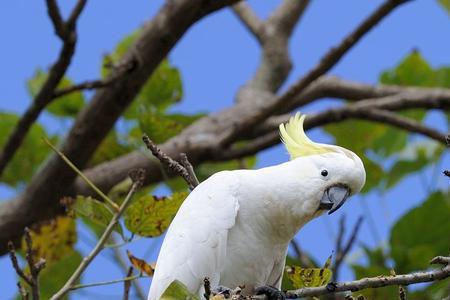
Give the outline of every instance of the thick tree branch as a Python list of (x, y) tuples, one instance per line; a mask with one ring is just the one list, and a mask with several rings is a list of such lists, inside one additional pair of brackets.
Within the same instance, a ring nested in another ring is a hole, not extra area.
[[(217, 152), (224, 152), (224, 149), (220, 149), (215, 142), (222, 131), (228, 129), (233, 124), (231, 120), (222, 127), (222, 123), (213, 123), (205, 122), (200, 126), (191, 127), (183, 133), (160, 146), (165, 153), (172, 157), (177, 157), (181, 151), (187, 153), (192, 163), (196, 165), (209, 159), (223, 159), (241, 157), (254, 154), (258, 151), (265, 149), (279, 142), (277, 128), (280, 123), (287, 121), (288, 115), (281, 117), (273, 117), (258, 128), (252, 136), (259, 138), (250, 142), (245, 150), (226, 150), (222, 156), (218, 157)], [(330, 85), (326, 79), (319, 85), (315, 85), (317, 93), (311, 90), (311, 93), (319, 94), (324, 97), (334, 97), (338, 92), (340, 97), (344, 91), (348, 90), (349, 95), (358, 99), (366, 97), (374, 97), (387, 95), (401, 91), (406, 91), (410, 96), (413, 92), (421, 97), (406, 100), (402, 97), (392, 104), (397, 109), (401, 109), (403, 104), (411, 109), (415, 105), (420, 108), (432, 106), (427, 102), (430, 98), (431, 103), (437, 108), (450, 107), (450, 90), (440, 89), (409, 88), (382, 86), (374, 87), (330, 78)], [(148, 176), (148, 183), (160, 181), (162, 177), (157, 161), (151, 160), (139, 152), (135, 151), (109, 162), (97, 166), (85, 172), (88, 177), (93, 179), (96, 185), (104, 190), (108, 190), (123, 179), (123, 174), (136, 167), (145, 166)], [(335, 122), (344, 119), (338, 118), (332, 110), (323, 112), (313, 118), (314, 124), (307, 120), (313, 117), (308, 117), (305, 125), (307, 129)], [(74, 193), (89, 194), (89, 188), (78, 178), (73, 188)], [(246, 110), (229, 115), (230, 119), (237, 118), (242, 118), (246, 117)], [(214, 134), (204, 135), (210, 129), (215, 129)], [(377, 101), (372, 99), (367, 101), (359, 101), (368, 103)], [(346, 119), (350, 118), (349, 114)]]
[(365, 278), (348, 282), (343, 282), (331, 283), (326, 286), (300, 289), (295, 291), (290, 291), (289, 295), (300, 297), (309, 297), (325, 295), (340, 292), (349, 291), (353, 292), (369, 288), (378, 288), (386, 286), (397, 285), (405, 286), (407, 285), (425, 282), (438, 281), (450, 277), (450, 257), (438, 256), (431, 261), (432, 264), (440, 264), (444, 266), (433, 270), (401, 275), (379, 276), (371, 278)]
[[(445, 143), (445, 135), (434, 129), (425, 126), (418, 122), (385, 110), (378, 109), (367, 107), (360, 108), (355, 104), (341, 108), (331, 109), (313, 115), (309, 115), (305, 120), (304, 128), (306, 130), (333, 123), (338, 123), (346, 120), (353, 119), (369, 120), (378, 123), (390, 125), (409, 132), (421, 134), (437, 141), (440, 143)], [(212, 158), (215, 160), (224, 160), (240, 158), (248, 156), (279, 143), (278, 124), (289, 121), (290, 114), (274, 117), (269, 119), (270, 125), (260, 131), (261, 135), (248, 143), (244, 146), (236, 148), (232, 147), (227, 150), (222, 151)], [(416, 104), (422, 104), (426, 106), (431, 104), (424, 102), (416, 102)], [(412, 107), (410, 102), (403, 102), (408, 104), (409, 108)], [(440, 107), (444, 104), (440, 103), (436, 105)], [(393, 107), (400, 108), (390, 103)], [(450, 107), (450, 103), (447, 104), (447, 107)]]
[(54, 92), (64, 75), (71, 62), (72, 57), (74, 53), (77, 38), (75, 28), (76, 22), (81, 12), (85, 5), (86, 0), (79, 0), (76, 5), (73, 12), (73, 18), (70, 22), (70, 26), (62, 20), (59, 10), (55, 0), (47, 0), (48, 13), (53, 24), (56, 34), (63, 40), (63, 45), (57, 60), (50, 69), (46, 80), (32, 102), (18, 122), (12, 132), (9, 136), (0, 154), (0, 177), (9, 162), (13, 157), (18, 148), (21, 146), (24, 139), (32, 125), (37, 119), (45, 107), (52, 101)]
[(255, 74), (240, 90), (236, 98), (236, 102), (253, 102), (258, 101), (262, 103), (273, 97), (275, 93), (286, 79), (292, 67), (288, 46), (289, 40), (293, 29), (300, 19), (309, 2), (304, 0), (298, 1), (284, 0), (267, 21), (263, 22), (256, 16), (250, 7), (244, 2), (234, 5), (233, 10), (244, 24), (253, 34), (256, 37), (262, 48), (262, 56), (261, 61)]
[[(134, 66), (132, 70), (113, 84), (98, 90), (86, 107), (79, 113), (72, 127), (61, 146), (62, 152), (66, 154), (74, 164), (81, 167), (85, 165), (114, 124), (132, 101), (151, 74), (185, 32), (189, 29), (191, 25), (207, 14), (226, 6), (237, 2), (237, 0), (180, 0), (180, 1), (167, 1), (154, 18), (146, 24), (136, 42), (124, 56), (119, 65)], [(77, 176), (54, 154), (40, 169), (35, 175), (23, 194), (18, 199), (0, 204), (0, 253), (5, 253), (7, 241), (12, 240), (18, 242), (24, 227), (33, 223), (53, 216), (60, 211), (59, 198), (68, 193), (68, 189)], [(42, 105), (33, 110), (31, 116), (24, 116), (27, 129), (42, 109)], [(23, 126), (19, 126), (18, 134), (14, 135), (20, 137), (24, 131)], [(50, 90), (43, 88), (50, 96), (54, 91), (55, 83)], [(118, 71), (114, 70), (109, 77), (114, 77)], [(4, 151), (11, 156), (13, 151)], [(125, 178), (126, 171), (119, 176)], [(19, 146), (14, 139), (13, 145)]]
[(344, 55), (349, 50), (367, 33), (379, 23), (385, 17), (400, 5), (411, 0), (387, 0), (382, 4), (352, 32), (342, 40), (338, 46), (332, 48), (324, 55), (319, 63), (305, 75), (288, 89), (285, 93), (266, 103), (253, 111), (253, 117), (249, 117), (240, 122), (235, 124), (235, 127), (239, 127), (239, 130), (232, 132), (225, 132), (228, 136), (224, 137), (224, 143), (233, 141), (236, 137), (236, 132), (244, 131), (253, 126), (270, 115), (288, 105), (298, 95), (314, 81), (333, 67)]

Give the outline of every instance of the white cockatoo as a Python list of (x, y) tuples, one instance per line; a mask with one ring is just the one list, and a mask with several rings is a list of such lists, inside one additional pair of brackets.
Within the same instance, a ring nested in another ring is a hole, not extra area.
[(365, 170), (361, 159), (353, 152), (338, 146), (314, 143), (304, 134), (303, 125), (305, 116), (298, 113), (285, 125), (279, 125), (281, 138), (292, 159), (288, 162), (256, 170), (242, 170), (224, 171), (214, 174), (194, 189), (183, 203), (168, 230), (160, 251), (148, 298), (150, 300), (157, 300), (173, 280), (179, 280), (193, 293), (198, 294), (202, 299), (204, 278), (208, 276), (212, 288), (220, 286), (232, 288), (245, 284), (244, 294), (252, 294), (257, 287), (266, 286), (280, 288), (289, 242), (303, 225), (327, 211), (331, 213), (341, 207), (347, 198), (361, 190), (365, 182)]

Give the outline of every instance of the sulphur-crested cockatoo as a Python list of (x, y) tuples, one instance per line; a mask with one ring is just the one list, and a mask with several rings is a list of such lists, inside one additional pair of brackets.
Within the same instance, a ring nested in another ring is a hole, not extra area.
[(244, 294), (252, 294), (255, 288), (262, 286), (269, 286), (280, 288), (287, 250), (290, 241), (302, 226), (309, 221), (327, 211), (331, 213), (340, 208), (349, 196), (359, 192), (365, 183), (365, 170), (361, 159), (353, 152), (338, 146), (314, 143), (304, 134), (303, 125), (305, 116), (298, 113), (286, 125), (280, 124), (281, 138), (292, 159), (288, 162), (256, 170), (239, 170), (219, 172), (210, 177), (194, 189), (183, 203), (168, 230), (160, 251), (148, 298), (150, 300), (157, 300), (173, 280), (179, 280), (192, 292), (198, 294), (202, 299), (204, 278), (208, 276), (212, 288), (220, 286), (233, 288), (245, 284)]

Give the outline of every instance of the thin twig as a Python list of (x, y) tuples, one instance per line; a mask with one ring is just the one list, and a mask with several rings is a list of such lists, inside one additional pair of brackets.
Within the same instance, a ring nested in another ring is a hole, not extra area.
[(39, 286), (39, 282), (38, 277), (40, 272), (45, 266), (45, 260), (41, 259), (37, 262), (34, 261), (32, 241), (29, 229), (25, 227), (24, 233), (26, 248), (26, 259), (28, 263), (30, 270), (32, 285), (31, 283), (32, 295), (32, 300), (38, 300), (40, 297)]
[(63, 20), (58, 6), (56, 2), (56, 0), (46, 0), (48, 14), (53, 24), (55, 31), (55, 33), (62, 39), (60, 40), (64, 40), (67, 34), (66, 29), (66, 27)]
[(399, 300), (405, 300), (407, 299), (407, 295), (406, 290), (403, 286), (399, 286)]
[(64, 285), (56, 294), (52, 296), (51, 300), (61, 299), (70, 290), (81, 275), (87, 267), (103, 248), (104, 244), (106, 243), (124, 211), (128, 206), (134, 193), (135, 193), (139, 186), (142, 185), (142, 181), (134, 181), (131, 187), (129, 192), (124, 200), (120, 206), (118, 211), (113, 215), (113, 217), (105, 230), (94, 248), (88, 255), (84, 257), (82, 261), (75, 271), (69, 279)]
[(353, 31), (341, 41), (339, 45), (330, 49), (322, 58), (318, 64), (296, 83), (289, 88), (287, 92), (280, 96), (276, 102), (276, 108), (280, 108), (292, 99), (297, 95), (312, 82), (332, 68), (343, 56), (349, 50), (367, 33), (396, 8), (400, 5), (411, 0), (386, 0), (367, 18)]
[[(123, 300), (128, 300), (129, 298), (129, 294), (131, 285), (131, 281), (127, 280), (128, 281), (124, 281), (124, 291)], [(127, 273), (126, 278), (131, 277), (131, 276), (133, 272), (133, 268), (134, 267), (130, 266)]]
[(86, 0), (79, 0), (71, 14), (70, 20), (66, 23), (63, 21), (57, 4), (55, 0), (46, 0), (48, 13), (56, 33), (64, 43), (57, 59), (50, 69), (47, 78), (34, 98), (33, 101), (19, 120), (10, 134), (0, 153), (0, 176), (19, 148), (22, 144), (28, 132), (33, 124), (38, 118), (40, 114), (53, 99), (52, 95), (57, 87), (60, 83), (70, 64), (75, 51), (77, 36), (76, 38), (75, 25), (86, 3)]
[(44, 142), (49, 145), (52, 149), (54, 151), (63, 159), (65, 163), (85, 181), (101, 198), (113, 208), (116, 212), (119, 210), (119, 206), (113, 201), (105, 194), (94, 184), (71, 162), (64, 154), (51, 143), (48, 139), (44, 138)]
[(81, 284), (73, 285), (70, 289), (71, 291), (79, 289), (94, 287), (108, 285), (125, 282), (128, 281), (133, 281), (137, 279), (150, 278), (149, 276), (148, 276), (140, 274), (132, 276), (118, 279), (106, 281), (97, 282), (86, 284)]
[(335, 263), (333, 267), (333, 281), (338, 281), (339, 269), (342, 263), (354, 244), (360, 228), (362, 224), (363, 218), (362, 216), (359, 217), (354, 226), (350, 237), (344, 247), (342, 247), (343, 242), (343, 238), (345, 230), (345, 220), (344, 215), (340, 221), (340, 229), (337, 242), (336, 256)]
[[(447, 146), (450, 148), (450, 134), (448, 135), (447, 135), (445, 139), (446, 141)], [(443, 173), (445, 176), (450, 177), (450, 170), (444, 170)]]
[(53, 95), (53, 99), (61, 97), (71, 93), (85, 90), (89, 90), (103, 88), (111, 84), (114, 81), (108, 80), (94, 80), (90, 81), (87, 81), (71, 86), (64, 88), (59, 89), (54, 92)]
[[(111, 247), (110, 245), (106, 245), (105, 243), (104, 247), (112, 248), (114, 258), (119, 265), (125, 270), (127, 270), (127, 266), (128, 266), (127, 262), (123, 258), (121, 250), (119, 248), (120, 246), (126, 244), (124, 243), (118, 243), (118, 242), (114, 236), (111, 236), (109, 240), (115, 246)], [(137, 281), (132, 281), (132, 283), (136, 291), (136, 295), (138, 299), (145, 300), (146, 296), (140, 285)]]
[(204, 289), (204, 295), (203, 295), (206, 300), (209, 300), (211, 295), (211, 286), (210, 281), (208, 277), (205, 277), (203, 281)]
[(8, 245), (10, 258), (14, 269), (19, 277), (21, 277), (28, 285), (32, 286), (33, 283), (31, 277), (23, 272), (18, 263), (17, 257), (15, 253), (15, 251), (14, 244), (10, 241), (9, 240)]
[(77, 21), (87, 1), (88, 0), (78, 0), (77, 4), (76, 4), (67, 20), (66, 25), (69, 30), (73, 32), (75, 28), (76, 24)]
[(21, 296), (22, 300), (27, 300), (29, 299), (29, 295), (27, 291), (22, 285), (19, 280), (17, 283), (17, 288), (18, 286), (19, 293)]
[(188, 184), (191, 191), (199, 184), (194, 179), (190, 174), (186, 167), (181, 164), (173, 159), (163, 152), (161, 150), (148, 136), (144, 134), (142, 138), (146, 146), (159, 161), (170, 171), (174, 172), (182, 177)]
[(199, 185), (200, 183), (195, 173), (194, 169), (192, 165), (189, 161), (187, 155), (184, 153), (180, 153), (180, 161), (187, 171), (190, 177), (190, 182), (192, 182), (194, 186), (195, 187)]
[[(29, 229), (25, 228), (24, 232), (26, 249), (25, 250), (25, 254), (28, 265), (30, 271), (30, 275), (25, 274), (19, 265), (15, 252), (14, 244), (10, 240), (8, 243), (9, 253), (12, 264), (14, 269), (20, 278), (21, 278), (30, 286), (32, 293), (32, 300), (39, 300), (40, 296), (39, 287), (39, 279), (38, 279), (40, 271), (45, 267), (45, 260), (41, 258), (36, 262), (34, 261), (32, 241)], [(19, 282), (17, 283), (19, 290), (19, 292), (23, 299), (28, 299), (28, 293)]]
[(445, 266), (432, 270), (400, 275), (380, 276), (360, 279), (355, 281), (330, 283), (326, 286), (300, 289), (288, 292), (288, 296), (307, 297), (318, 296), (340, 292), (347, 291), (357, 291), (369, 288), (376, 288), (394, 285), (400, 285), (404, 286), (418, 283), (436, 281), (450, 277), (450, 257), (439, 256), (434, 258), (431, 262), (433, 264), (441, 264)]
[(339, 45), (330, 49), (322, 58), (318, 64), (314, 66), (311, 70), (295, 83), (289, 87), (287, 91), (274, 99), (267, 104), (255, 109), (253, 118), (248, 118), (235, 126), (236, 130), (229, 134), (224, 140), (224, 144), (231, 142), (243, 131), (247, 130), (263, 120), (275, 112), (280, 110), (284, 107), (289, 105), (294, 99), (314, 81), (324, 74), (337, 64), (344, 55), (364, 36), (391, 12), (400, 5), (411, 0), (386, 0), (354, 30), (341, 41)]

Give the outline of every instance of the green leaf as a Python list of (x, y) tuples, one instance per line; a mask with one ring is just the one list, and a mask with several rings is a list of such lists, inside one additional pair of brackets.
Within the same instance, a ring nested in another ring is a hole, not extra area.
[(125, 225), (130, 231), (141, 236), (150, 237), (160, 236), (168, 227), (183, 201), (187, 196), (187, 192), (178, 192), (169, 197), (159, 197), (147, 195), (135, 199), (131, 205), (129, 206), (124, 215)]
[(436, 162), (440, 157), (443, 151), (443, 147), (435, 142), (425, 142), (409, 146), (401, 153), (400, 152), (399, 158), (386, 174), (388, 174), (386, 182), (386, 188), (388, 189), (392, 187), (398, 183), (401, 179), (413, 173), (421, 170), (425, 167), (432, 162)]
[[(62, 96), (56, 99), (45, 108), (52, 114), (59, 117), (73, 117), (77, 115), (84, 105), (84, 98), (82, 92), (75, 92)], [(48, 74), (40, 69), (37, 69), (35, 73), (32, 78), (27, 81), (27, 85), (30, 95), (34, 98), (40, 90), (47, 78)], [(58, 86), (58, 89), (69, 87), (73, 85), (72, 81), (66, 77), (63, 77)]]
[(122, 39), (117, 45), (114, 51), (110, 54), (104, 57), (101, 72), (103, 78), (107, 77), (111, 71), (111, 64), (118, 63), (120, 60), (128, 50), (129, 48), (134, 42), (139, 35), (140, 34), (140, 30), (138, 30)]
[(109, 161), (130, 152), (133, 148), (130, 146), (123, 144), (125, 143), (120, 142), (116, 132), (114, 130), (109, 133), (96, 150), (93, 156), (90, 160), (88, 166), (94, 166), (106, 161)]
[(212, 175), (218, 172), (225, 170), (245, 169), (249, 169), (253, 168), (256, 164), (256, 156), (252, 156), (237, 160), (232, 160), (223, 162), (213, 163), (204, 163), (199, 166), (194, 170), (200, 182), (204, 181)]
[[(31, 179), (32, 175), (35, 174), (40, 164), (47, 156), (51, 150), (42, 140), (42, 138), (47, 136), (47, 134), (42, 126), (36, 123), (32, 125), (21, 146), (15, 154), (0, 178), (2, 182), (14, 187), (27, 182)], [(0, 147), (3, 147), (12, 131), (15, 127), (19, 119), (18, 115), (0, 112)], [(54, 138), (51, 141), (56, 142)]]
[(447, 12), (450, 16), (450, 0), (438, 0), (438, 1)]
[(418, 50), (413, 51), (402, 60), (399, 65), (392, 69), (383, 72), (380, 77), (380, 82), (384, 84), (390, 84), (408, 86), (439, 87), (450, 87), (450, 67), (444, 67), (433, 69), (422, 56)]
[[(81, 217), (82, 219), (98, 236), (102, 234), (114, 215), (110, 208), (104, 203), (97, 200), (91, 197), (86, 197), (79, 195), (76, 198), (75, 203), (71, 207), (77, 216)], [(115, 226), (114, 230), (118, 233), (123, 237), (123, 231), (122, 227), (120, 223)]]
[[(141, 114), (146, 113), (162, 113), (171, 105), (181, 100), (182, 94), (182, 86), (181, 77), (178, 69), (170, 65), (167, 59), (161, 62), (152, 75), (146, 82), (133, 102), (124, 115), (124, 119), (142, 119)], [(140, 33), (140, 31), (136, 31), (122, 40), (117, 46), (115, 50), (109, 56), (105, 57), (101, 74), (105, 77), (109, 74), (110, 70), (108, 66), (117, 64), (132, 45)]]
[(450, 222), (448, 222), (450, 215), (450, 200), (448, 194), (441, 192), (435, 192), (425, 201), (419, 206), (411, 210), (398, 220), (392, 229), (390, 239), (391, 255), (395, 262), (396, 268), (399, 272), (405, 273), (417, 270), (428, 268), (430, 259), (438, 255), (447, 255), (449, 250), (450, 240)]
[(185, 285), (181, 282), (177, 280), (174, 280), (168, 287), (161, 296), (160, 300), (200, 300), (197, 296), (191, 293)]
[(133, 119), (139, 116), (140, 113), (145, 112), (163, 112), (170, 106), (180, 101), (183, 93), (182, 87), (181, 76), (177, 68), (170, 65), (168, 59), (161, 61), (161, 63), (143, 87), (132, 105), (125, 114), (125, 118), (129, 118)]
[(406, 85), (415, 86), (432, 86), (434, 82), (434, 72), (431, 67), (418, 51), (412, 51), (409, 55), (402, 60), (398, 66), (393, 69), (385, 71), (381, 74), (380, 82), (384, 84)]
[(129, 133), (132, 137), (141, 141), (143, 133), (147, 133), (151, 140), (158, 144), (162, 143), (181, 132), (185, 128), (204, 115), (199, 114), (195, 115), (169, 114), (164, 114), (156, 112), (150, 112), (141, 112), (139, 116), (139, 128), (135, 128)]

